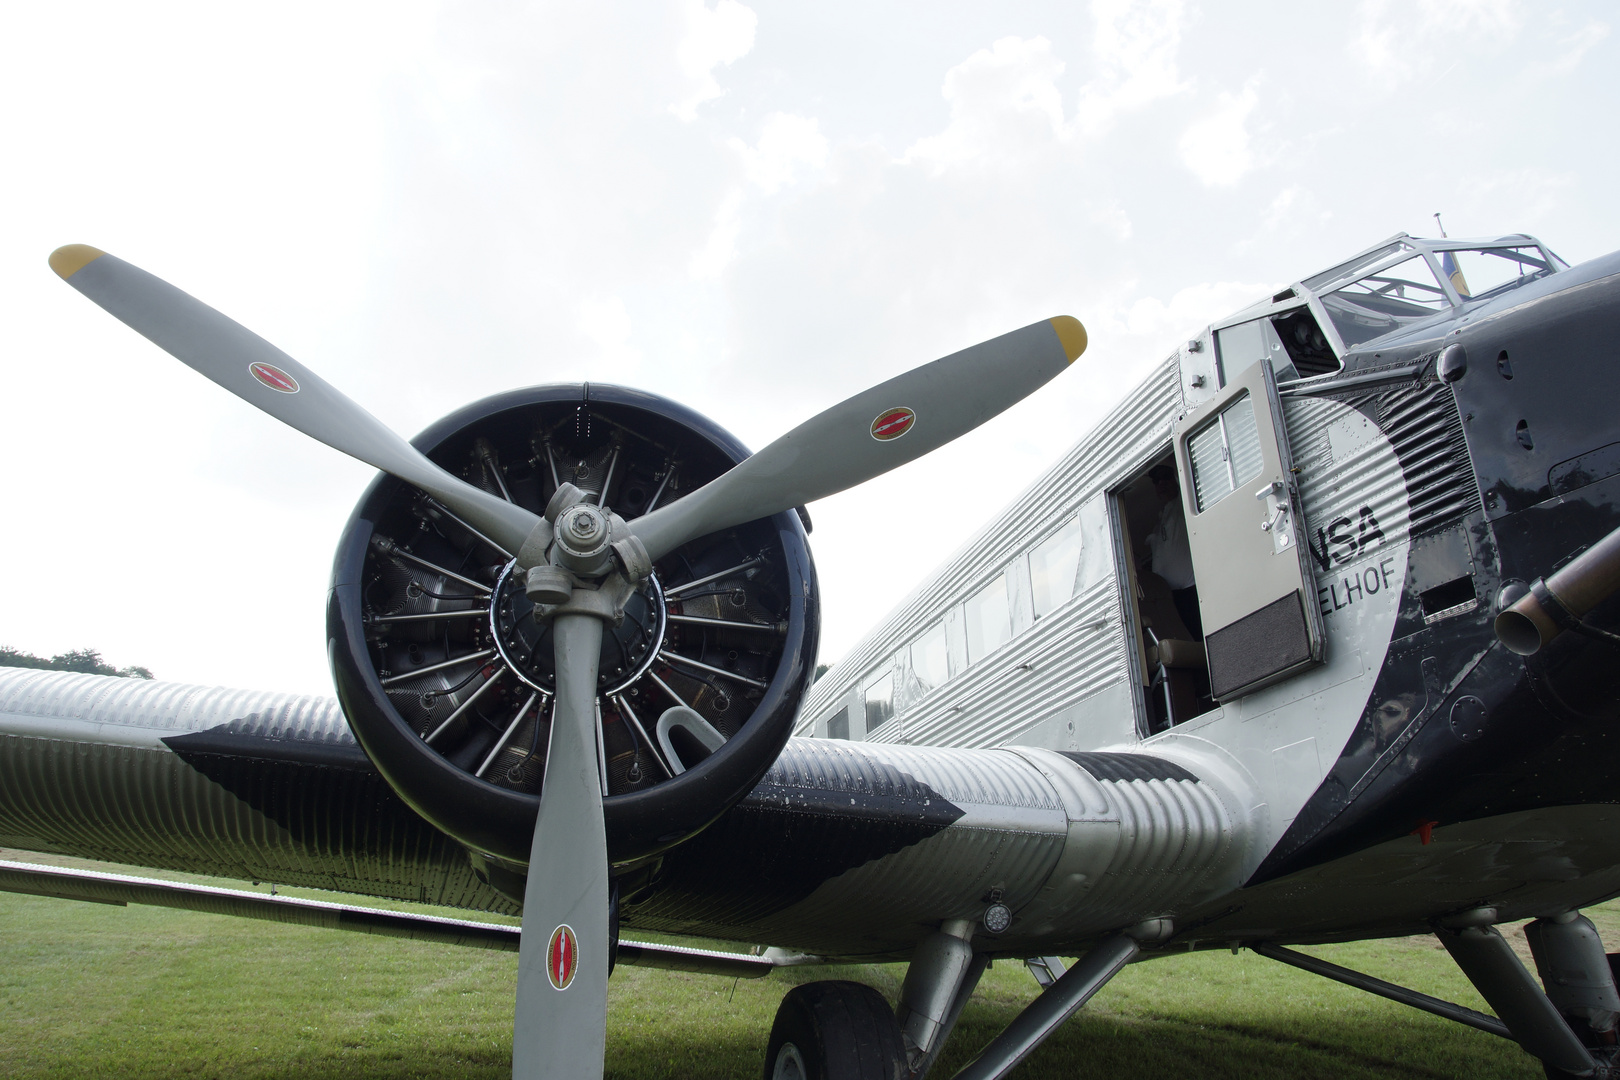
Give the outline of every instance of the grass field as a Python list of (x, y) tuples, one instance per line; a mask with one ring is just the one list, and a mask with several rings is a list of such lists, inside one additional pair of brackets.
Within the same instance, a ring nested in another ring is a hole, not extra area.
[[(0, 893), (0, 1077), (204, 1077), (369, 1080), (508, 1077), (516, 956), (154, 908), (110, 906)], [(1294, 970), (1245, 951), (1179, 956), (1131, 966), (1014, 1074), (1024, 1080), (1194, 1075), (1204, 1078), (1533, 1078), (1542, 1076), (1538, 1063), (1507, 1042)], [(893, 1000), (904, 972), (901, 964), (853, 968), (810, 968), (748, 981), (623, 968), (611, 980), (607, 1076), (615, 1078), (750, 1078), (758, 1076), (776, 1003), (795, 981), (847, 977), (874, 984)], [(1310, 949), (1319, 955), (1482, 1010), (1484, 1006), (1433, 939), (1414, 938)], [(1022, 965), (1001, 963), (988, 972), (932, 1077), (948, 1078), (1038, 991)], [(1620, 932), (1620, 904), (1589, 911), (1610, 943)]]

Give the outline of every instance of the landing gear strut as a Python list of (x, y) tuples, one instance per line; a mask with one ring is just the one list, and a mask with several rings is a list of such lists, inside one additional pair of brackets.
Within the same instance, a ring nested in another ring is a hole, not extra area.
[(1589, 920), (1574, 911), (1528, 923), (1525, 932), (1545, 988), (1539, 986), (1494, 926), (1495, 909), (1481, 908), (1450, 918), (1436, 930), (1436, 936), (1519, 1042), (1529, 1052), (1540, 1059), (1550, 1080), (1580, 1077), (1609, 1080), (1619, 1077), (1614, 1036), (1620, 1001), (1601, 941)]

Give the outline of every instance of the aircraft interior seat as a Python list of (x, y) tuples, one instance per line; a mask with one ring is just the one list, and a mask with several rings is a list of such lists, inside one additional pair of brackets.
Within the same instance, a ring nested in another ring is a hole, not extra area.
[(1160, 640), (1150, 652), (1152, 662), (1167, 668), (1203, 668), (1208, 665), (1204, 645), (1200, 642), (1171, 638)]
[(1203, 643), (1194, 638), (1177, 611), (1166, 582), (1155, 573), (1143, 573), (1138, 576), (1139, 608), (1144, 625), (1145, 651), (1149, 670), (1145, 673), (1153, 702), (1148, 726), (1155, 734), (1203, 712), (1201, 699), (1207, 691), (1207, 659)]
[(1152, 628), (1156, 637), (1162, 640), (1173, 639), (1191, 643), (1197, 640), (1186, 626), (1173, 601), (1168, 584), (1159, 575), (1150, 572), (1138, 574), (1138, 586), (1140, 590), (1139, 609), (1144, 623)]

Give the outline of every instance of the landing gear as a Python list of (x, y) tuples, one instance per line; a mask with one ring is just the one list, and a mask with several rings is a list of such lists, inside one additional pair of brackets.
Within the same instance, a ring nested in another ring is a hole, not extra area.
[[(1614, 973), (1616, 955), (1604, 953), (1603, 943), (1592, 923), (1576, 911), (1538, 920), (1525, 926), (1525, 933), (1548, 996), (1572, 1031), (1592, 1055), (1597, 1067), (1589, 1080), (1609, 1080), (1620, 1075), (1620, 995), (1616, 989)], [(1573, 1080), (1574, 1074), (1545, 1063), (1544, 1068), (1550, 1080)]]
[(763, 1075), (764, 1080), (907, 1080), (910, 1074), (898, 1024), (886, 1000), (871, 987), (848, 981), (820, 981), (797, 986), (785, 996), (777, 1012), (768, 1044)]
[(1617, 1080), (1615, 1033), (1620, 1014), (1620, 997), (1600, 939), (1590, 921), (1574, 911), (1528, 923), (1524, 931), (1543, 981), (1539, 986), (1495, 927), (1496, 909), (1485, 907), (1451, 916), (1436, 929), (1436, 936), (1525, 1050), (1540, 1059), (1550, 1080), (1581, 1077), (1591, 1080)]

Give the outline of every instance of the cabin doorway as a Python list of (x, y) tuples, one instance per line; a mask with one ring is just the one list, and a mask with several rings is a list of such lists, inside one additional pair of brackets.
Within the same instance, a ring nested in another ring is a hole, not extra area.
[(1159, 733), (1213, 708), (1195, 573), (1188, 540), (1185, 510), (1173, 452), (1167, 447), (1132, 478), (1109, 494), (1119, 523), (1130, 630), (1142, 688), (1145, 736)]

